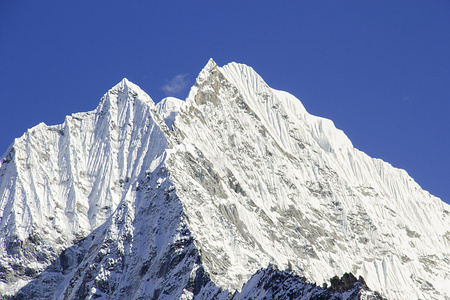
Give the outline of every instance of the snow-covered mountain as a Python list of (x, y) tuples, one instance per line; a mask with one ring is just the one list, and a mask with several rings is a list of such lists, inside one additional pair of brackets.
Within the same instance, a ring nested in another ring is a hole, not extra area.
[[(420, 188), (407, 173), (354, 148), (349, 139), (328, 120), (308, 114), (300, 101), (290, 94), (270, 88), (252, 68), (235, 62), (219, 68), (211, 59), (200, 74), (186, 101), (168, 97), (156, 105), (149, 96), (138, 87), (125, 79), (108, 92), (94, 111), (68, 116), (63, 124), (55, 126), (38, 125), (14, 141), (0, 161), (0, 294), (25, 298), (68, 299), (103, 298), (148, 299), (227, 299), (259, 299), (291, 296), (298, 299), (381, 299), (372, 289), (389, 299), (450, 299), (450, 206)], [(331, 279), (349, 272), (361, 278), (359, 282), (345, 280), (346, 289), (337, 288)], [(306, 282), (331, 285), (327, 290)]]

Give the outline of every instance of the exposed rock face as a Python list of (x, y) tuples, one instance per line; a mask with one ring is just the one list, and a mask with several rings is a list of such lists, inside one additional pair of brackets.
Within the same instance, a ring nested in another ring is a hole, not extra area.
[[(200, 74), (186, 101), (168, 98), (156, 105), (140, 88), (125, 79), (106, 94), (95, 111), (68, 116), (64, 124), (55, 126), (38, 125), (16, 140), (1, 160), (0, 173), (0, 294), (25, 299), (79, 299), (92, 298), (159, 299), (226, 299), (232, 295), (236, 299), (258, 299), (262, 297), (305, 299), (381, 299), (379, 294), (370, 291), (367, 286), (390, 299), (445, 299), (450, 297), (450, 237), (450, 207), (420, 188), (406, 173), (380, 160), (371, 158), (354, 148), (343, 132), (335, 128), (331, 121), (308, 114), (298, 99), (288, 93), (271, 89), (252, 68), (234, 63), (219, 68), (211, 59)], [(321, 288), (306, 282), (328, 283), (329, 288)], [(269, 264), (274, 264), (289, 271), (276, 271)], [(346, 273), (342, 278), (332, 276)]]
[(290, 271), (281, 271), (274, 269), (271, 264), (268, 268), (260, 270), (254, 275), (250, 279), (243, 287), (241, 292), (236, 292), (232, 298), (233, 300), (244, 299), (291, 299), (314, 300), (325, 300), (329, 299), (342, 300), (366, 299), (367, 300), (382, 300), (384, 299), (379, 293), (371, 291), (366, 285), (362, 276), (358, 280), (350, 273), (345, 274), (340, 278), (334, 276), (331, 280), (331, 287), (327, 288), (325, 283), (323, 287), (319, 287), (314, 283), (308, 283), (304, 277), (300, 277)]

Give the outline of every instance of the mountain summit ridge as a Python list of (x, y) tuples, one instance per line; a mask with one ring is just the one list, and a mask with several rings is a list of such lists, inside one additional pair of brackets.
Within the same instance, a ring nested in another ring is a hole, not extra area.
[(185, 102), (173, 98), (157, 104), (143, 91), (125, 78), (104, 96), (94, 111), (68, 116), (63, 124), (54, 126), (38, 125), (16, 140), (2, 159), (0, 170), (0, 233), (4, 242), (0, 247), (1, 259), (0, 293), (29, 295), (42, 282), (51, 282), (40, 294), (48, 298), (139, 297), (202, 299), (228, 297), (228, 291), (239, 290), (245, 285), (246, 292), (252, 289), (248, 281), (255, 272), (272, 264), (292, 271), (312, 282), (327, 282), (334, 276), (349, 272), (365, 278), (367, 285), (390, 299), (416, 298), (443, 299), (450, 296), (448, 285), (450, 274), (446, 266), (450, 259), (450, 207), (420, 188), (405, 172), (355, 149), (349, 139), (329, 120), (310, 115), (298, 99), (288, 93), (271, 89), (251, 67), (233, 62), (220, 68), (211, 58), (199, 75)]

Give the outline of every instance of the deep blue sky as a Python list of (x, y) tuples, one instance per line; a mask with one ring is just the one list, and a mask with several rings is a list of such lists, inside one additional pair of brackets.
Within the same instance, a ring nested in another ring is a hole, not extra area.
[[(137, 84), (157, 102), (169, 91), (183, 99), (198, 73), (211, 56), (220, 66), (232, 61), (244, 63), (253, 67), (271, 87), (287, 91), (298, 97), (310, 113), (331, 119), (347, 134), (357, 148), (407, 171), (422, 187), (445, 201), (450, 203), (450, 121), (448, 115), (450, 111), (450, 1), (171, 1), (17, 1), (1, 0), (0, 6), (0, 154), (27, 129), (41, 122), (51, 125), (62, 123), (66, 114), (94, 109), (105, 92), (125, 77)], [(173, 89), (171, 82), (176, 76), (181, 90)]]

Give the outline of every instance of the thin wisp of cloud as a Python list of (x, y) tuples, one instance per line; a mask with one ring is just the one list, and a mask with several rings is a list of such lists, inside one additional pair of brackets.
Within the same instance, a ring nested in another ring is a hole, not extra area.
[(165, 92), (167, 96), (177, 96), (185, 90), (187, 86), (188, 82), (187, 78), (189, 74), (179, 74), (172, 78), (173, 79), (167, 81), (165, 85), (161, 87), (161, 90)]

